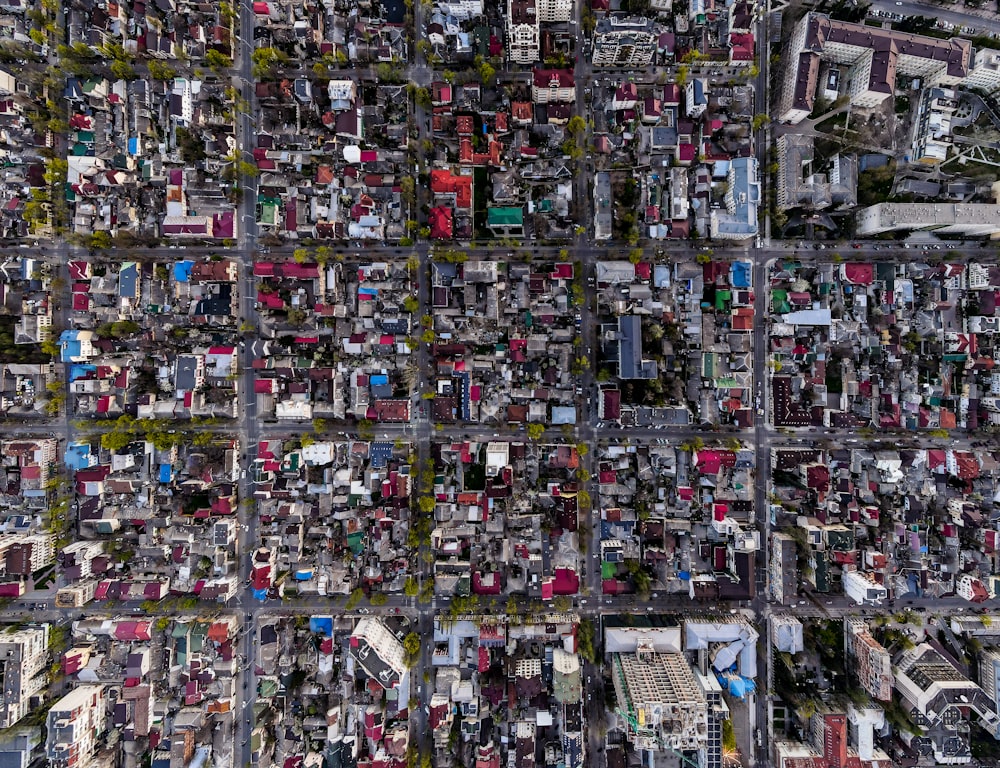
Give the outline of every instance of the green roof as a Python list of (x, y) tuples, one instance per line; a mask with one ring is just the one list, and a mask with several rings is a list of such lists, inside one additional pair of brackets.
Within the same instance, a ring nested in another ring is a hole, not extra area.
[(488, 209), (488, 218), (487, 222), (488, 226), (523, 226), (523, 209), (519, 207), (493, 207)]
[(702, 356), (702, 377), (712, 379), (715, 375), (715, 358), (713, 353), (705, 352)]
[(261, 212), (259, 220), (259, 223), (267, 225), (275, 225), (277, 221), (278, 210), (277, 205), (271, 204), (263, 204), (261, 207)]
[(790, 312), (791, 308), (787, 301), (787, 290), (776, 288), (771, 291), (772, 303), (772, 309), (775, 314), (784, 314)]
[(347, 539), (349, 548), (356, 554), (360, 554), (363, 550), (363, 546), (362, 542), (363, 538), (363, 532), (358, 531), (358, 532), (349, 533)]

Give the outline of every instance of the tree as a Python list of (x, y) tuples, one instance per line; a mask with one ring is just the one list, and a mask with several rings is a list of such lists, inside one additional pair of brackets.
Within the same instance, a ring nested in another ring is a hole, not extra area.
[(586, 121), (580, 115), (574, 115), (567, 123), (565, 130), (573, 136), (576, 137), (586, 129)]
[(176, 70), (168, 65), (156, 59), (151, 59), (148, 63), (148, 71), (151, 78), (160, 81), (172, 80), (176, 75)]
[(407, 576), (404, 586), (404, 594), (408, 597), (412, 598), (417, 596), (419, 592), (419, 585), (416, 579), (412, 576)]
[(293, 258), (296, 263), (301, 264), (305, 263), (308, 258), (308, 251), (304, 248), (296, 248), (293, 252)]
[(758, 131), (769, 123), (769, 116), (763, 113), (757, 113), (752, 120), (752, 127), (754, 132)]
[(635, 248), (630, 251), (628, 255), (628, 259), (633, 265), (638, 264), (642, 260), (643, 254), (643, 250), (640, 248)]
[(436, 499), (432, 496), (422, 496), (418, 502), (418, 506), (421, 512), (428, 514), (432, 513), (436, 506)]
[(229, 57), (214, 49), (211, 49), (207, 51), (205, 58), (206, 63), (212, 70), (225, 69), (232, 67), (232, 61)]
[(363, 591), (359, 588), (355, 588), (350, 594), (345, 604), (345, 609), (351, 610), (359, 604), (363, 596)]
[(415, 105), (427, 109), (432, 106), (432, 102), (430, 94), (427, 88), (421, 87), (417, 87), (413, 92)]
[(474, 65), (476, 68), (481, 82), (485, 85), (492, 84), (496, 76), (495, 69), (487, 60), (480, 56), (476, 56), (474, 60)]
[(134, 69), (128, 62), (115, 60), (111, 63), (110, 70), (112, 75), (117, 79), (129, 81), (133, 81), (137, 79), (137, 75)]
[(46, 162), (45, 170), (43, 173), (43, 179), (45, 183), (51, 186), (63, 183), (66, 179), (68, 168), (68, 162), (61, 158), (54, 158)]
[(540, 439), (544, 435), (545, 429), (545, 425), (541, 423), (532, 423), (527, 425), (526, 431), (529, 439), (536, 441)]
[(416, 632), (410, 632), (404, 637), (403, 644), (405, 652), (411, 656), (417, 656), (421, 649), (421, 638)]
[(92, 234), (89, 239), (89, 246), (91, 249), (106, 250), (111, 248), (113, 244), (111, 234), (103, 229)]
[(378, 592), (370, 597), (370, 601), (371, 605), (376, 606), (380, 606), (384, 605), (388, 602), (388, 598), (386, 594), (382, 592)]
[(251, 55), (254, 77), (261, 78), (273, 74), (274, 69), (288, 64), (289, 58), (285, 53), (273, 47), (262, 47), (254, 50)]
[(113, 431), (101, 434), (101, 445), (104, 449), (112, 452), (116, 452), (125, 448), (132, 440), (131, 436), (127, 433)]

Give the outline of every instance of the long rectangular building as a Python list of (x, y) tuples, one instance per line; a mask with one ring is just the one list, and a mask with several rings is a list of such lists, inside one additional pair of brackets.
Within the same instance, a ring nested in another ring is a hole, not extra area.
[(857, 214), (857, 231), (860, 236), (868, 236), (894, 230), (934, 230), (939, 233), (975, 236), (985, 236), (1000, 233), (1000, 205), (983, 203), (977, 204), (931, 203), (880, 203), (860, 210)]

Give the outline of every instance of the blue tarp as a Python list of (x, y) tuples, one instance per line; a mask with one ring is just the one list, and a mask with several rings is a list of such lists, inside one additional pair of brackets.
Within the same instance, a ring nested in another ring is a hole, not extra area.
[(170, 482), (172, 478), (171, 464), (161, 464), (159, 470), (159, 482), (165, 484)]
[(387, 385), (389, 381), (387, 375), (381, 374), (374, 374), (369, 377), (369, 382), (370, 386), (380, 386)]
[(82, 378), (86, 378), (89, 373), (96, 372), (97, 368), (93, 365), (79, 364), (70, 365), (69, 379), (70, 383)]
[(743, 700), (747, 694), (755, 690), (755, 685), (752, 680), (731, 672), (724, 673), (717, 673), (717, 678), (720, 684), (723, 688), (727, 689), (730, 694), (740, 700)]
[(325, 617), (310, 617), (310, 631), (316, 633), (322, 634), (328, 637), (332, 637), (332, 617), (327, 616)]
[(67, 467), (74, 470), (86, 469), (90, 465), (91, 447), (89, 443), (78, 442), (69, 445), (64, 457), (64, 462)]
[(263, 590), (252, 590), (253, 597), (259, 601), (265, 602), (267, 598), (267, 589)]
[(294, 573), (294, 579), (298, 581), (307, 581), (313, 577), (313, 569), (302, 569), (298, 570)]
[(682, 580), (690, 580), (690, 572), (686, 571), (679, 571), (678, 573), (678, 577)]
[(189, 282), (189, 277), (194, 265), (194, 261), (182, 261), (176, 263), (174, 266), (174, 277), (177, 282), (184, 283)]

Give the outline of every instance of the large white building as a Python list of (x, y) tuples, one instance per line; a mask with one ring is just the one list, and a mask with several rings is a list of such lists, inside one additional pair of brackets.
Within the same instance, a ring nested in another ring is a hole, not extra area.
[(740, 157), (732, 160), (727, 175), (728, 185), (725, 196), (726, 210), (713, 209), (711, 215), (711, 235), (713, 239), (734, 240), (745, 240), (755, 237), (758, 232), (758, 212), (761, 196), (758, 162), (755, 157)]
[(457, 21), (467, 21), (483, 14), (483, 4), (482, 0), (445, 0), (442, 2), (437, 2), (436, 7), (445, 14), (451, 16)]
[(15, 533), (0, 536), (0, 570), (5, 576), (26, 577), (52, 563), (55, 555), (53, 535), (44, 533), (32, 534)]
[(21, 629), (15, 632), (0, 635), (0, 668), (2, 676), (2, 685), (0, 711), (0, 728), (10, 728), (29, 713), (30, 698), (44, 688), (47, 678), (48, 624), (38, 628)]
[(568, 69), (535, 69), (533, 73), (532, 88), (532, 100), (538, 104), (561, 103), (573, 103), (576, 97), (575, 80), (573, 71)]
[(659, 33), (655, 24), (648, 18), (616, 15), (605, 15), (597, 22), (594, 33), (593, 54), (593, 62), (595, 66), (639, 67), (650, 66), (657, 51)]
[(850, 598), (860, 605), (880, 605), (887, 596), (887, 590), (884, 585), (876, 583), (869, 574), (856, 571), (846, 571), (842, 578), (844, 593)]
[(975, 54), (972, 70), (968, 74), (963, 85), (972, 88), (979, 88), (989, 93), (996, 91), (1000, 86), (1000, 51), (989, 49), (978, 49)]
[(95, 754), (99, 738), (106, 730), (106, 691), (103, 685), (85, 685), (75, 689), (58, 700), (49, 711), (47, 721), (46, 756), (52, 768), (86, 768)]
[(507, 0), (507, 36), (509, 61), (521, 64), (532, 64), (541, 59), (541, 23), (568, 22), (572, 16), (573, 8), (573, 0)]
[[(996, 738), (1000, 724), (995, 702), (979, 686), (969, 680), (946, 659), (925, 642), (903, 653), (895, 669), (895, 687), (901, 697), (904, 711), (920, 713), (921, 744), (931, 746), (935, 763), (939, 765), (952, 765), (967, 764), (972, 761), (966, 712), (975, 712), (982, 726)], [(914, 735), (901, 730), (900, 737), (911, 743)]]
[(980, 685), (985, 693), (995, 702), (1000, 694), (1000, 650), (992, 648), (982, 650), (979, 657), (979, 675)]
[(939, 233), (972, 236), (986, 236), (1000, 233), (1000, 205), (992, 204), (930, 203), (880, 203), (860, 210), (857, 214), (857, 233), (862, 236), (875, 235), (883, 232), (899, 230), (933, 230)]
[(795, 134), (787, 134), (779, 137), (776, 143), (779, 167), (776, 182), (777, 204), (783, 210), (799, 207), (815, 210), (830, 208), (853, 208), (857, 202), (857, 165), (855, 157), (837, 154), (829, 162), (826, 173), (822, 173), (814, 163), (814, 137)]
[(700, 749), (707, 734), (708, 720), (706, 693), (699, 684), (683, 654), (675, 653), (657, 653), (641, 644), (636, 654), (616, 654), (612, 656), (612, 676), (619, 710), (624, 714), (626, 733), (637, 749), (655, 751), (665, 745), (674, 750), (685, 751)]
[(850, 98), (852, 105), (859, 108), (873, 108), (892, 96), (898, 76), (922, 78), (924, 86), (953, 86), (962, 83), (973, 69), (973, 51), (971, 41), (959, 38), (944, 40), (831, 19), (824, 14), (808, 13), (796, 24), (784, 59), (787, 63), (776, 115), (779, 121), (795, 124), (806, 118), (813, 111), (821, 61), (849, 67)]
[(366, 616), (361, 619), (356, 626), (350, 640), (350, 652), (358, 664), (370, 678), (374, 679), (384, 688), (394, 688), (399, 686), (407, 671), (405, 652), (401, 643), (378, 617)]

